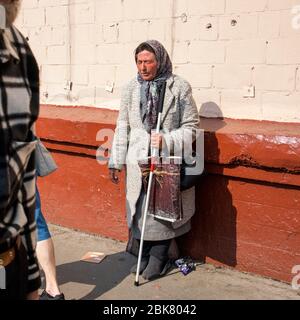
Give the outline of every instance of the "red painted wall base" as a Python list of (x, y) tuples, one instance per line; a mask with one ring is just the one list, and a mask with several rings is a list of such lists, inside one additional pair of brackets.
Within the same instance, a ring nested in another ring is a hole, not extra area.
[[(191, 232), (179, 238), (178, 243), (182, 253), (214, 264), (227, 266), (284, 281), (290, 282), (293, 276), (291, 272), (293, 265), (300, 265), (300, 125), (252, 121), (242, 121), (226, 119), (221, 120), (201, 119), (201, 125), (205, 132), (205, 162), (209, 175), (202, 179), (197, 187), (196, 213), (193, 218)], [(98, 164), (95, 158), (96, 150), (102, 142), (96, 141), (97, 131), (102, 128), (114, 128), (117, 112), (93, 108), (42, 106), (37, 129), (39, 135), (51, 151), (60, 168), (51, 176), (39, 179), (44, 214), (50, 222), (123, 241), (127, 240), (128, 231), (126, 226), (125, 209), (124, 176), (120, 185), (113, 185), (109, 180), (106, 166)]]

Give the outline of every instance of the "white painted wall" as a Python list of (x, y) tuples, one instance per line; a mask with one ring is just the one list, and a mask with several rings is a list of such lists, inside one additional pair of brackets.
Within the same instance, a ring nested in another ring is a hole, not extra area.
[[(232, 118), (300, 122), (300, 21), (300, 0), (94, 0), (23, 0), (23, 8), (17, 24), (23, 33), (27, 36), (40, 65), (42, 84), (41, 91), (43, 104), (83, 105), (118, 109), (121, 86), (136, 74), (134, 62), (133, 51), (140, 42), (147, 39), (156, 39), (161, 41), (169, 51), (176, 73), (186, 78), (193, 86), (195, 98), (201, 114), (207, 116), (223, 116)], [(255, 86), (255, 97), (245, 99), (245, 86)], [(67, 81), (72, 81), (73, 85), (72, 91), (67, 90)], [(113, 84), (113, 93), (107, 90)]]

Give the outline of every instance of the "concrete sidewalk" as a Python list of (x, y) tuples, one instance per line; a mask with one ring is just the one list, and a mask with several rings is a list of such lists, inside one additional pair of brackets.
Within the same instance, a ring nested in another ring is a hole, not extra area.
[[(189, 299), (194, 300), (211, 299), (287, 299), (300, 300), (299, 292), (292, 289), (291, 285), (268, 279), (223, 268), (217, 268), (206, 264), (197, 266), (196, 270), (185, 276), (175, 268), (165, 277), (149, 282), (144, 281), (140, 276), (140, 287), (134, 287), (135, 277), (129, 271), (136, 260), (133, 256), (125, 252), (126, 244), (113, 240), (90, 235), (57, 226), (50, 225), (56, 252), (58, 282), (67, 299), (110, 300), (149, 300), (172, 299), (182, 300)], [(81, 257), (88, 251), (103, 252), (108, 255), (103, 261), (98, 264), (79, 261)]]

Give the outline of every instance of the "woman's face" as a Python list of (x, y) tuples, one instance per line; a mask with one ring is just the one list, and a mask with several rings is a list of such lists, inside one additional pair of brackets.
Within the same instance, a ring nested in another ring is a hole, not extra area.
[(146, 50), (143, 51), (137, 54), (137, 60), (136, 64), (137, 64), (138, 71), (143, 80), (147, 81), (151, 81), (152, 80), (156, 77), (158, 69), (158, 63), (154, 54), (153, 53)]

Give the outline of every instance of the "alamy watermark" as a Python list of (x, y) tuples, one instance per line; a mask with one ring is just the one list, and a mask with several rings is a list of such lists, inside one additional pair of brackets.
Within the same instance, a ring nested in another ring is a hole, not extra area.
[[(145, 130), (137, 128), (129, 130), (127, 122), (119, 121), (116, 130), (106, 128), (99, 130), (96, 137), (96, 141), (100, 142), (100, 146), (97, 150), (96, 155), (97, 162), (101, 165), (106, 165), (108, 161), (118, 167), (125, 165), (135, 164), (148, 159), (149, 154), (150, 136)], [(163, 163), (167, 164), (171, 162), (180, 164), (184, 163), (188, 165), (192, 165), (196, 163), (197, 168), (197, 172), (203, 171), (204, 165), (204, 130), (200, 129), (182, 128), (174, 131), (162, 130), (163, 142), (161, 153)], [(113, 148), (114, 152), (110, 152)]]
[(293, 289), (295, 290), (299, 290), (300, 288), (300, 265), (295, 265), (292, 269), (292, 274), (296, 274), (295, 275), (292, 279), (292, 280), (291, 284)]

